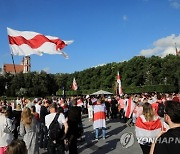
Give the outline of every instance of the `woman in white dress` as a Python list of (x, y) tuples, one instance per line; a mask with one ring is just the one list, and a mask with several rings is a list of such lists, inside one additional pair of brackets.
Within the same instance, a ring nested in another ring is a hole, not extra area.
[(0, 154), (5, 154), (5, 152), (7, 148), (8, 145), (10, 144), (14, 137), (13, 138), (13, 133), (12, 133), (15, 127), (14, 128), (13, 122), (12, 120), (8, 118), (6, 107), (7, 106), (3, 106), (2, 108), (1, 106), (0, 113)]

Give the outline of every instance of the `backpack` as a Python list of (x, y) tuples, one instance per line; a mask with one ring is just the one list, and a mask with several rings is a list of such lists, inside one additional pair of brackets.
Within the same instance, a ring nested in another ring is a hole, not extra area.
[(51, 140), (52, 140), (54, 144), (59, 143), (62, 139), (64, 135), (64, 130), (61, 128), (60, 127), (58, 120), (59, 114), (56, 114), (55, 118), (54, 118), (49, 127), (48, 134), (48, 135), (50, 139)]

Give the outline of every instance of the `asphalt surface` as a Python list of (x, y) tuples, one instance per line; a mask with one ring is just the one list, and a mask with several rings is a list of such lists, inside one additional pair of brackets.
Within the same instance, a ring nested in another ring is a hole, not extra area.
[[(95, 134), (93, 128), (93, 122), (88, 120), (87, 115), (83, 115), (83, 120), (84, 134), (82, 139), (83, 140), (78, 142), (78, 153), (81, 154), (130, 154), (128, 153), (135, 154), (142, 154), (140, 147), (135, 138), (134, 131), (135, 127), (134, 126), (128, 127), (122, 122), (121, 123), (119, 119), (107, 120), (107, 130), (106, 137), (105, 141), (101, 136), (98, 141), (95, 141)], [(40, 149), (40, 154), (46, 154), (46, 150)], [(70, 153), (66, 152), (66, 154)]]

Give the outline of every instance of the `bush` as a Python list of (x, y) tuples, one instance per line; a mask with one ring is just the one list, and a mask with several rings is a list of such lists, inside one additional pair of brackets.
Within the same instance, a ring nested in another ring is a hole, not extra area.
[(133, 87), (135, 86), (131, 87), (133, 86), (125, 88), (124, 89), (124, 93), (128, 93), (126, 94), (133, 93), (149, 93), (153, 92), (166, 93), (170, 93), (175, 92), (177, 91), (177, 87), (173, 85), (151, 85), (147, 86), (141, 86)]

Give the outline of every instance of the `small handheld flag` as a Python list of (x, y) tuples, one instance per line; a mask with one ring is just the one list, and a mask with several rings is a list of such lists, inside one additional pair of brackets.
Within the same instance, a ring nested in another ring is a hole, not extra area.
[(78, 88), (77, 82), (76, 82), (75, 78), (73, 79), (72, 90), (77, 90)]
[(117, 77), (117, 82), (118, 90), (118, 94), (121, 95), (123, 94), (121, 84), (121, 82), (119, 72), (118, 70)]

